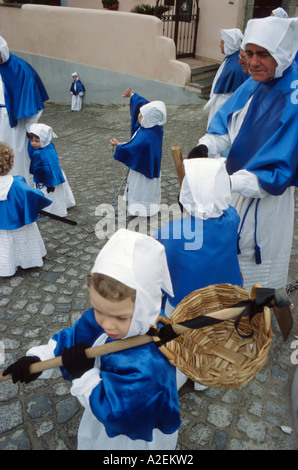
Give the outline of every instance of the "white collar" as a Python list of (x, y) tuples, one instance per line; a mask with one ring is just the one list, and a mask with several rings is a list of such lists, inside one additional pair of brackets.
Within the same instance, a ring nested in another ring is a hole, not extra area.
[(7, 198), (8, 194), (13, 182), (13, 176), (9, 175), (4, 175), (6, 176), (0, 176), (0, 201), (4, 201), (8, 199)]

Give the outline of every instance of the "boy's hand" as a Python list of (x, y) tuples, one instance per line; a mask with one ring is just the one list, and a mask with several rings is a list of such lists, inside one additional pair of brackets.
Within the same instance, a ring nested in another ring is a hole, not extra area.
[(79, 378), (88, 370), (94, 367), (94, 359), (88, 359), (85, 353), (86, 345), (82, 342), (69, 348), (64, 348), (62, 355), (62, 362), (64, 367), (67, 371), (72, 377), (74, 379)]
[(13, 383), (17, 383), (19, 381), (23, 383), (29, 383), (34, 380), (38, 378), (41, 374), (41, 373), (30, 374), (29, 367), (32, 363), (40, 362), (40, 358), (36, 356), (24, 356), (19, 359), (14, 363), (9, 366), (3, 373), (3, 377), (9, 374), (12, 374), (12, 379)]
[(130, 98), (132, 96), (131, 89), (132, 88), (128, 88), (122, 93), (121, 97), (126, 98)]
[(113, 138), (111, 138), (110, 141), (111, 145), (114, 146), (118, 146), (120, 143), (117, 139)]

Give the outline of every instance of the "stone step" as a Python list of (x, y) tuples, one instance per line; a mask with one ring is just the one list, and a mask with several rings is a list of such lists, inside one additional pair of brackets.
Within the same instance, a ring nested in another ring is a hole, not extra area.
[(214, 77), (212, 75), (211, 77), (201, 78), (198, 80), (187, 83), (186, 86), (187, 88), (197, 92), (201, 95), (202, 98), (209, 99), (211, 89)]
[(180, 59), (189, 65), (191, 69), (191, 81), (185, 85), (190, 90), (198, 92), (202, 98), (209, 99), (211, 89), (214, 78), (221, 64), (208, 59), (192, 58), (186, 59)]

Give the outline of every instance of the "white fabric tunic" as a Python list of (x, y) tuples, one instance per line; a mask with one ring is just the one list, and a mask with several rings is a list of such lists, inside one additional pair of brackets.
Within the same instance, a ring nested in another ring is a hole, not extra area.
[(9, 121), (8, 113), (5, 105), (3, 81), (0, 74), (0, 141), (8, 145), (14, 151), (14, 162), (13, 167), (9, 174), (13, 176), (22, 175), (28, 184), (33, 187), (33, 178), (29, 171), (30, 161), (27, 149), (28, 140), (26, 134), (31, 124), (38, 121), (42, 113), (42, 110), (36, 115), (30, 118), (24, 119), (19, 119), (16, 127), (11, 128)]
[(140, 173), (130, 169), (124, 195), (124, 199), (128, 204), (128, 213), (133, 216), (137, 215), (144, 217), (149, 217), (154, 215), (159, 212), (161, 197), (161, 182), (160, 178), (149, 179)]
[(66, 217), (68, 214), (68, 209), (74, 207), (76, 204), (74, 196), (65, 174), (65, 172), (61, 169), (65, 182), (55, 187), (55, 191), (47, 194), (47, 188), (45, 187), (41, 188), (41, 190), (45, 196), (53, 201), (51, 205), (45, 208), (45, 211), (58, 216), (62, 217)]
[[(234, 92), (215, 94), (214, 91), (216, 84), (220, 79), (221, 75), (226, 63), (227, 62), (223, 61), (219, 68), (213, 81), (209, 99), (207, 103), (204, 108), (205, 110), (209, 110), (209, 114), (208, 118), (207, 127), (208, 128), (215, 114), (228, 99), (232, 94)], [(243, 39), (243, 35), (239, 29), (235, 28), (236, 29), (221, 30), (221, 38), (224, 42), (224, 52), (226, 57), (230, 56), (240, 49), (240, 46)]]
[(25, 269), (43, 266), (43, 258), (47, 252), (36, 222), (35, 222), (14, 230), (0, 230), (0, 277), (6, 277), (13, 276), (19, 267)]
[[(285, 287), (287, 280), (288, 269), (292, 243), (294, 218), (294, 188), (290, 187), (280, 196), (273, 196), (266, 192), (259, 186), (257, 176), (245, 170), (241, 170), (231, 175), (232, 191), (232, 204), (236, 209), (240, 217), (240, 226), (250, 202), (255, 198), (261, 198), (257, 211), (257, 236), (262, 255), (262, 264), (255, 264), (255, 244), (253, 227), (255, 227), (255, 204), (248, 210), (240, 236), (240, 247), (239, 262), (244, 282), (243, 287), (250, 290), (253, 284), (258, 283), (264, 287), (277, 288)], [(234, 113), (230, 121), (227, 135), (206, 134), (198, 143), (207, 145), (210, 157), (215, 156), (222, 151), (231, 146), (238, 133), (250, 103), (251, 98), (242, 110)]]

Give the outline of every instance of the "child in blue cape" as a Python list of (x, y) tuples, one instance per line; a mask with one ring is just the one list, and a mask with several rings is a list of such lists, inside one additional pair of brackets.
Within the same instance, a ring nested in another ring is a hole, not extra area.
[(160, 179), (161, 160), (162, 156), (163, 126), (166, 122), (166, 109), (165, 104), (161, 101), (154, 101), (150, 102), (136, 93), (132, 93), (130, 87), (123, 92), (122, 97), (130, 98), (131, 130), (131, 140), (125, 143), (121, 143), (115, 138), (110, 139), (110, 143), (116, 147), (114, 158), (123, 163), (130, 169), (126, 187), (124, 197), (128, 204), (128, 211), (130, 215), (135, 216), (149, 217), (154, 215), (159, 211), (161, 198)]
[[(242, 279), (237, 254), (237, 232), (240, 219), (235, 209), (230, 204), (231, 200), (230, 181), (226, 171), (224, 158), (213, 159), (201, 158), (184, 160), (185, 176), (182, 183), (180, 195), (180, 203), (186, 212), (182, 218), (175, 220), (158, 230), (154, 236), (165, 248), (174, 294), (164, 293), (163, 309), (166, 316), (170, 316), (174, 308), (190, 293), (201, 288), (216, 284), (223, 284), (242, 285)], [(188, 378), (181, 371), (177, 369), (177, 378), (178, 390)], [(194, 389), (199, 390), (207, 388), (195, 382)]]
[[(176, 377), (176, 370), (153, 342), (143, 345), (99, 357), (94, 360), (87, 359), (84, 352), (85, 348), (123, 339), (137, 335), (144, 335), (155, 323), (160, 312), (162, 290), (172, 294), (172, 288), (163, 246), (151, 237), (120, 228), (111, 238), (100, 252), (96, 260), (91, 273), (87, 278), (91, 306), (74, 325), (59, 332), (53, 336), (47, 345), (30, 348), (26, 355), (7, 368), (4, 374), (12, 373), (13, 381), (30, 381), (38, 377), (29, 374), (28, 367), (30, 363), (62, 355), (63, 366), (61, 370), (65, 379), (72, 381), (71, 394), (77, 397), (85, 410), (78, 432), (78, 449), (101, 450), (174, 450), (176, 446), (178, 430), (180, 423)], [(50, 371), (41, 373), (43, 377), (47, 377)]]
[(13, 176), (9, 174), (13, 166), (14, 154), (11, 148), (4, 143), (0, 143), (0, 277), (6, 277), (14, 275), (18, 267), (25, 269), (36, 267), (41, 267), (43, 264), (43, 258), (46, 254), (46, 250), (36, 222), (39, 216), (39, 211), (50, 205), (52, 201), (45, 197), (39, 190), (31, 188), (26, 182), (23, 176)]
[(67, 209), (75, 206), (75, 200), (64, 171), (60, 167), (59, 158), (51, 138), (56, 137), (51, 127), (43, 124), (32, 124), (29, 129), (28, 153), (31, 161), (29, 171), (33, 176), (33, 180), (38, 188), (46, 195), (50, 194), (53, 203), (47, 208), (47, 212), (63, 217), (67, 216)]
[(185, 211), (184, 216), (171, 222), (158, 230), (154, 236), (165, 248), (170, 273), (173, 287), (174, 295), (165, 294), (165, 313), (168, 317), (174, 308), (189, 294), (195, 290), (215, 284), (229, 283), (235, 285), (242, 285), (242, 281), (237, 254), (237, 239), (238, 227), (240, 219), (235, 208), (230, 205), (231, 199), (230, 180), (226, 171), (224, 158), (214, 159), (201, 158), (184, 160), (185, 174), (182, 184), (179, 199)]
[(71, 85), (70, 92), (72, 96), (71, 107), (71, 111), (80, 111), (82, 107), (82, 102), (85, 91), (85, 88), (78, 75), (77, 72), (73, 72), (75, 73), (72, 73), (73, 81)]

